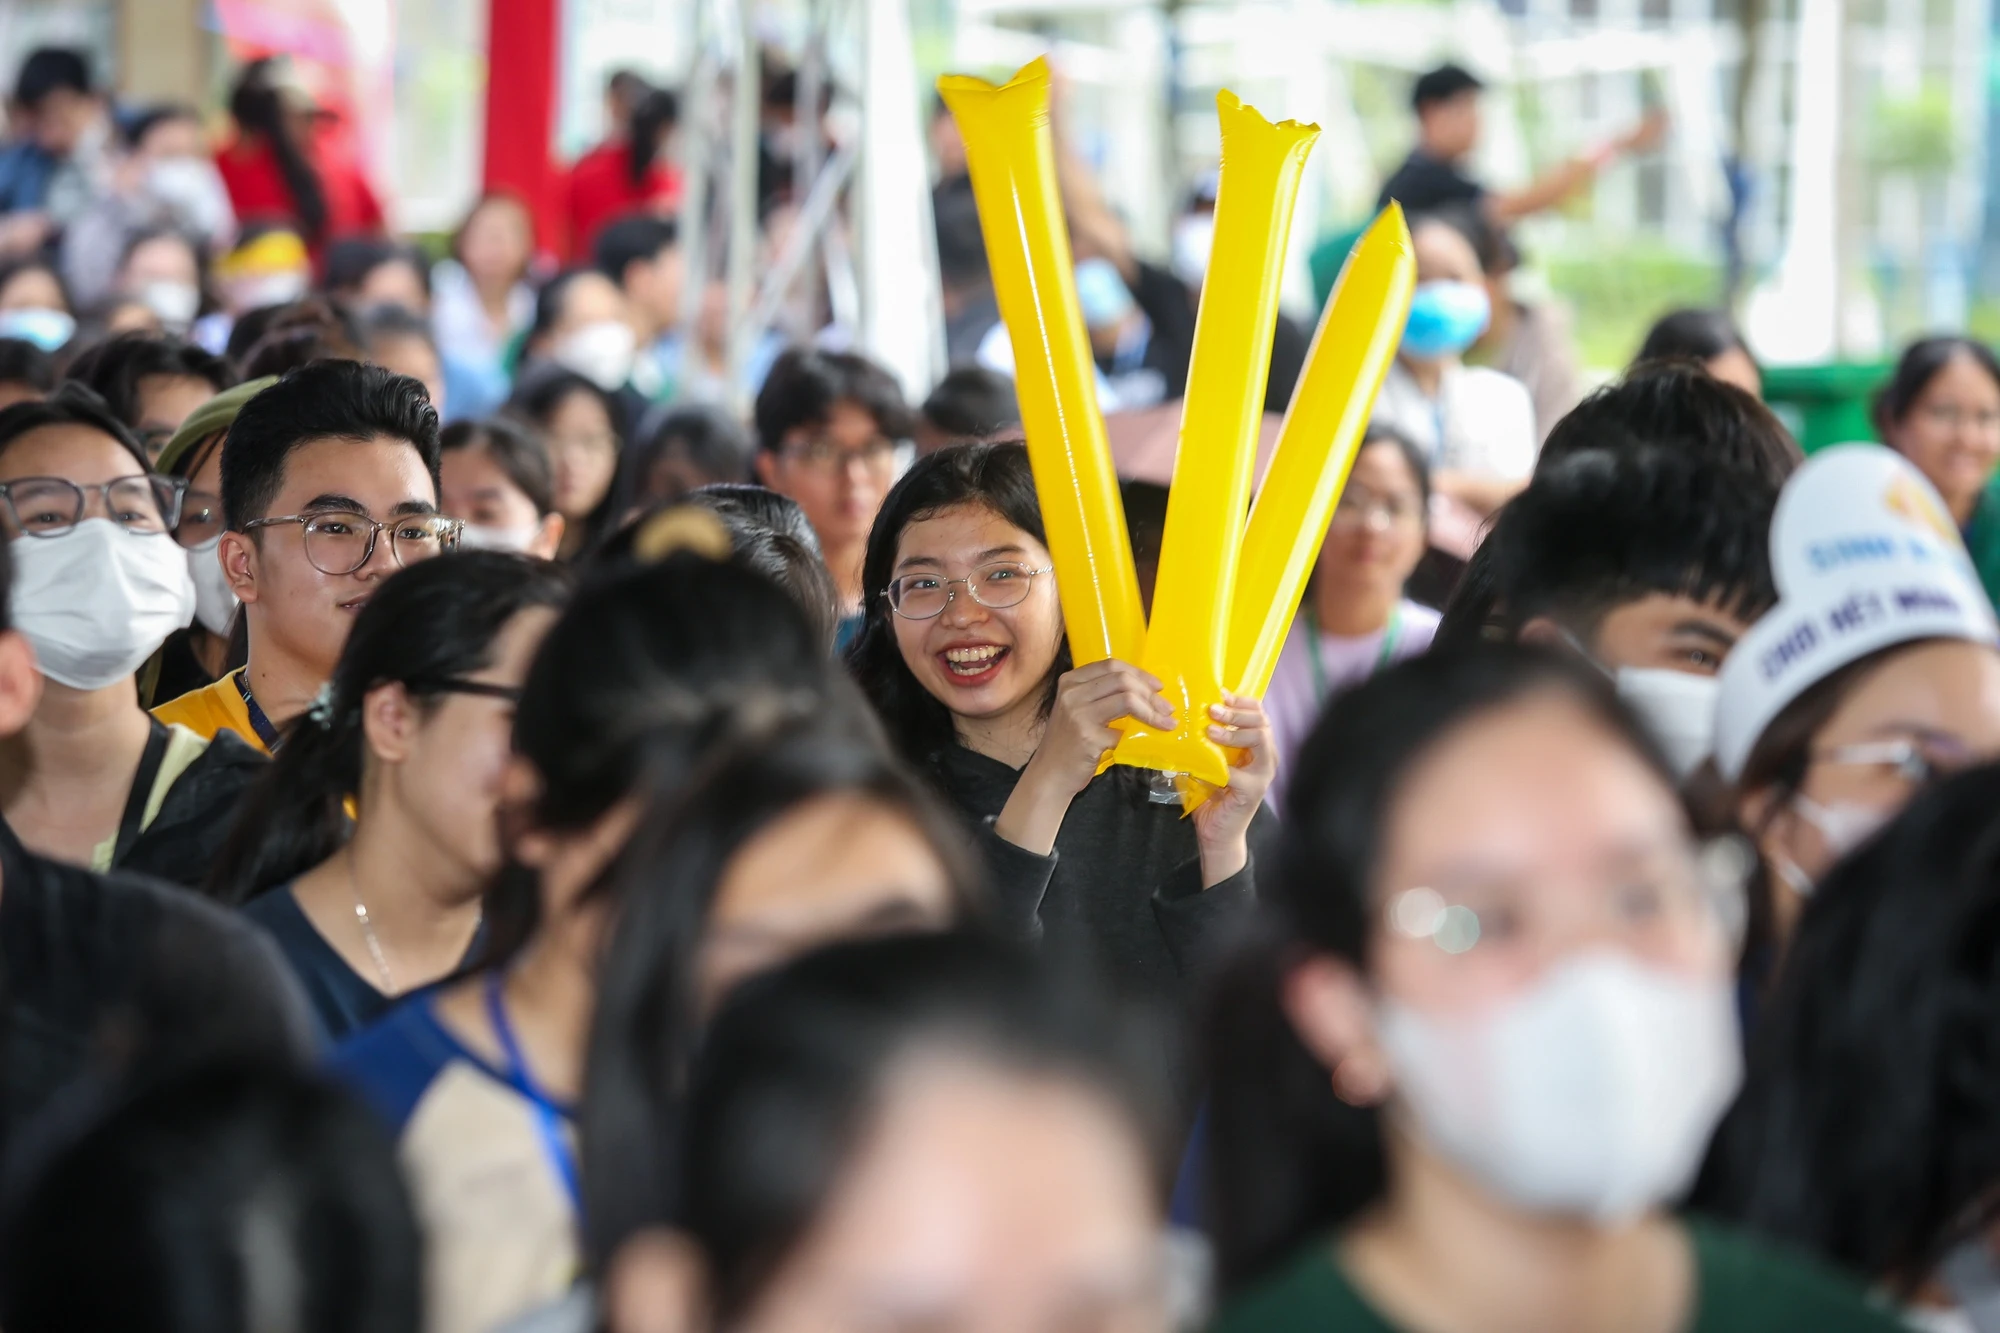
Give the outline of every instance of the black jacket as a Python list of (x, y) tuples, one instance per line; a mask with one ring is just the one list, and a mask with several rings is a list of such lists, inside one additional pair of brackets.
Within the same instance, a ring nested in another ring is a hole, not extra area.
[(1002, 929), (1024, 938), (1045, 940), (1054, 951), (1089, 956), (1121, 993), (1183, 1007), (1192, 999), (1194, 977), (1255, 902), (1254, 875), (1258, 850), (1274, 836), (1275, 820), (1260, 808), (1250, 830), (1251, 859), (1242, 872), (1203, 890), (1196, 833), (1177, 805), (1150, 801), (1145, 775), (1119, 766), (1094, 779), (1071, 803), (1051, 856), (1040, 856), (1001, 839), (991, 828), (1019, 778), (1018, 770), (957, 745), (934, 760), (934, 772), (950, 799), (975, 821), (992, 880)]
[(160, 1074), (207, 1058), (267, 1058), (300, 1064), (312, 1057), (311, 1025), (303, 998), (272, 944), (257, 929), (228, 912), (169, 885), (122, 873), (102, 875), (33, 855), (0, 823), (0, 1149), (14, 1146), (18, 1131), (65, 1090)]
[(148, 875), (185, 888), (200, 889), (230, 832), (241, 798), (268, 766), (268, 757), (231, 731), (218, 732), (204, 752), (173, 782), (154, 820), (113, 864), (113, 869)]

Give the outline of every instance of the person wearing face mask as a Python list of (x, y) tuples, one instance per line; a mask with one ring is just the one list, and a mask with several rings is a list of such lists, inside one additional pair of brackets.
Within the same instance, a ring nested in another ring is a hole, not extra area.
[(553, 468), (540, 437), (503, 416), (475, 422), (458, 421), (440, 434), (441, 503), (445, 513), (463, 522), (460, 549), (489, 549), (511, 551), (553, 560), (561, 547), (566, 520), (556, 508)]
[(521, 377), (504, 415), (527, 424), (538, 433), (551, 467), (553, 511), (563, 518), (557, 557), (571, 560), (595, 546), (618, 520), (618, 481), (625, 452), (625, 417), (619, 398), (603, 390), (590, 378), (559, 366), (541, 366)]
[[(1767, 551), (1777, 488), (1680, 453), (1644, 446), (1581, 452), (1536, 475), (1528, 488), (1501, 510), (1481, 551), (1489, 581), (1483, 590), (1494, 612), (1485, 621), (1484, 634), (1573, 651), (1605, 672), (1623, 700), (1642, 717), (1683, 781), (1707, 761), (1712, 753), (1718, 673), (1750, 626), (1777, 600)], [(1444, 636), (1456, 642), (1477, 636), (1455, 623), (1469, 611), (1456, 601), (1447, 610)]]
[(1946, 779), (1912, 800), (1875, 841), (1835, 867), (1797, 925), (1783, 971), (1765, 1005), (1741, 1094), (1718, 1130), (1693, 1201), (1701, 1210), (1816, 1254), (1887, 1293), (1912, 1328), (1927, 1333), (1993, 1333), (2000, 1328), (2000, 1286), (1991, 1203), (2000, 1175), (1993, 1144), (1994, 1089), (2000, 1086), (2000, 1049), (1991, 1038), (2000, 1003), (2000, 935), (1990, 927), (2000, 909), (2000, 843), (1990, 835), (2000, 800), (2000, 767), (1988, 765)]
[(1419, 217), (1411, 227), (1418, 279), (1399, 352), (1375, 405), (1375, 417), (1414, 441), (1431, 464), (1439, 514), (1433, 542), (1461, 559), (1476, 545), (1478, 524), (1518, 491), (1533, 469), (1538, 443), (1532, 398), (1521, 382), (1499, 371), (1463, 363), (1463, 354), (1488, 326), (1491, 305), (1476, 252), (1464, 233), (1442, 217)]
[(67, 385), (50, 399), (0, 411), (0, 514), (14, 569), (12, 622), (31, 644), (45, 682), (40, 704), (24, 729), (0, 742), (0, 815), (22, 844), (43, 855), (100, 870), (131, 869), (187, 886), (200, 884), (221, 845), (219, 833), (263, 763), (253, 748), (230, 736), (217, 740), (150, 719), (137, 702), (133, 676), (166, 637), (189, 621), (196, 601), (185, 558), (171, 536), (182, 494), (177, 482), (150, 474), (137, 440), (86, 389)]
[(0, 265), (0, 337), (24, 340), (51, 354), (61, 352), (75, 335), (77, 326), (68, 292), (54, 266), (38, 257)]
[(2000, 755), (2000, 631), (1941, 497), (1906, 459), (1876, 445), (1845, 445), (1817, 452), (1784, 488), (1772, 527), (1769, 550), (1779, 601), (1740, 642), (1721, 673), (1716, 716), (1717, 771), (1731, 786), (1731, 811), (1760, 854), (1765, 882), (1754, 900), (1751, 971), (1777, 968), (1799, 913), (1820, 879), (1936, 777)]
[[(212, 256), (228, 246), (235, 234), (236, 220), (228, 195), (209, 153), (205, 128), (193, 107), (170, 104), (141, 109), (121, 125), (123, 154), (112, 173), (110, 190), (66, 228), (60, 253), (63, 274), (81, 305), (92, 308), (119, 289), (119, 262), (141, 234), (169, 232), (185, 237), (198, 256)], [(161, 303), (180, 299), (163, 286), (151, 294)], [(192, 311), (181, 319), (181, 332), (193, 317)], [(160, 310), (160, 318), (172, 322), (168, 312)]]
[(1600, 676), (1572, 661), (1527, 646), (1491, 645), (1402, 662), (1336, 700), (1300, 754), (1269, 892), (1269, 936), (1231, 963), (1205, 1036), (1211, 1079), (1211, 1218), (1224, 1303), (1216, 1333), (1491, 1333), (1495, 1330), (1812, 1329), (1820, 1333), (1885, 1333), (1900, 1326), (1828, 1270), (1716, 1225), (1669, 1215), (1741, 1078), (1730, 937), (1741, 884), (1696, 845), (1660, 754)]
[(1280, 767), (1280, 786), (1286, 780), (1293, 757), (1332, 696), (1393, 663), (1427, 650), (1439, 624), (1439, 612), (1408, 599), (1403, 589), (1424, 552), (1429, 492), (1428, 468), (1410, 442), (1378, 425), (1370, 427), (1341, 493), (1299, 611), (1283, 645), (1265, 700)]
[(205, 886), (214, 899), (238, 905), (276, 941), (305, 989), (327, 1042), (336, 1044), (386, 1013), (398, 995), (422, 988), (458, 970), (478, 938), (481, 895), (500, 865), (496, 812), (515, 698), (530, 659), (567, 594), (567, 574), (546, 562), (500, 553), (471, 554), (422, 564), (389, 581), (358, 617), (328, 688), (247, 798)]
[(222, 530), (216, 552), (231, 590), (241, 603), (247, 646), (246, 664), (213, 683), (153, 709), (156, 717), (209, 736), (228, 729), (266, 751), (277, 747), (284, 727), (305, 712), (332, 673), (353, 618), (383, 580), (399, 569), (437, 556), (455, 545), (458, 525), (438, 512), (437, 418), (420, 383), (359, 362), (327, 359), (299, 367), (241, 405), (219, 451)]
[(639, 342), (623, 290), (611, 279), (592, 267), (566, 270), (549, 279), (537, 295), (535, 318), (523, 348), (528, 361), (548, 362), (590, 380), (604, 392), (620, 396), (623, 411), (635, 414), (643, 411), (646, 399), (631, 387)]
[(2000, 362), (1983, 342), (1961, 336), (1919, 339), (1905, 350), (1891, 378), (1877, 398), (1874, 415), (1879, 438), (1910, 460), (1939, 491), (1959, 528), (1989, 598), (2000, 606)]
[(196, 594), (194, 622), (170, 636), (140, 674), (142, 702), (149, 708), (204, 688), (244, 664), (244, 635), (237, 616), (239, 601), (225, 574), (218, 553), (223, 529), (221, 499), (221, 453), (224, 436), (244, 403), (276, 382), (274, 376), (247, 381), (214, 396), (196, 408), (167, 441), (154, 465), (162, 475), (181, 479), (185, 486), (175, 537), (183, 549)]

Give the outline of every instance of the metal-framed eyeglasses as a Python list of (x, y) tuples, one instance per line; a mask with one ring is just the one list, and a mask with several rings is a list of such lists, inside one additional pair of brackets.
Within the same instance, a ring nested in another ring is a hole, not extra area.
[(951, 579), (936, 573), (913, 573), (891, 580), (884, 594), (894, 612), (906, 620), (927, 620), (942, 614), (956, 595), (952, 585), (964, 585), (973, 601), (987, 609), (1002, 609), (1018, 605), (1029, 596), (1035, 577), (1052, 573), (1052, 567), (1032, 568), (1016, 562), (998, 562), (981, 567), (964, 578)]
[(364, 567), (373, 556), (382, 533), (389, 533), (391, 555), (397, 564), (405, 567), (434, 557), (456, 547), (462, 527), (461, 521), (434, 514), (413, 514), (377, 521), (355, 511), (326, 510), (313, 513), (266, 517), (243, 524), (243, 532), (295, 523), (302, 526), (306, 559), (320, 572), (335, 576), (351, 574)]
[(155, 475), (125, 477), (98, 484), (80, 484), (56, 477), (27, 477), (0, 484), (0, 498), (16, 531), (25, 537), (50, 538), (64, 535), (90, 515), (89, 508), (101, 508), (103, 516), (134, 534), (169, 533), (178, 522), (186, 479)]

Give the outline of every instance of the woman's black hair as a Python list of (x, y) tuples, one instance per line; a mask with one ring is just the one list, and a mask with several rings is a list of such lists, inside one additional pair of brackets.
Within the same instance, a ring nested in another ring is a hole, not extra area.
[(1873, 405), (1872, 421), (1880, 437), (1887, 441), (1893, 427), (1903, 422), (1933, 379), (1957, 356), (1967, 357), (2000, 387), (2000, 361), (1983, 341), (1966, 336), (1946, 335), (1922, 338), (1911, 343), (1902, 353), (1890, 378), (1877, 395)]
[(566, 571), (547, 562), (506, 552), (466, 551), (413, 565), (387, 580), (357, 616), (321, 701), (290, 724), (270, 766), (240, 804), (228, 841), (211, 872), (207, 888), (212, 897), (235, 905), (287, 882), (336, 853), (352, 831), (344, 804), (361, 791), (367, 748), (362, 716), (366, 694), (384, 685), (399, 684), (423, 706), (443, 697), (449, 684), (491, 665), (495, 640), (516, 614), (529, 608), (562, 606), (570, 586)]
[(725, 517), (737, 516), (792, 538), (817, 556), (823, 555), (817, 534), (798, 501), (756, 483), (714, 483), (690, 493), (688, 501)]
[(55, 358), (35, 344), (22, 339), (0, 338), (0, 384), (23, 384), (42, 394), (50, 392), (57, 384), (58, 372)]
[(151, 473), (152, 466), (143, 446), (129, 427), (115, 416), (102, 398), (86, 384), (67, 380), (46, 398), (21, 400), (0, 409), (0, 454), (29, 432), (52, 426), (81, 426), (110, 437), (136, 461), (144, 473)]
[(1273, 875), (1259, 885), (1266, 907), (1263, 934), (1225, 965), (1201, 1036), (1211, 1091), (1208, 1204), (1222, 1291), (1232, 1294), (1288, 1258), (1297, 1248), (1342, 1226), (1379, 1198), (1386, 1185), (1377, 1110), (1352, 1106), (1334, 1095), (1329, 1072), (1309, 1053), (1285, 1016), (1280, 997), (1287, 972), (1308, 954), (1330, 954), (1367, 974), (1377, 906), (1374, 880), (1383, 837), (1410, 771), (1455, 732), (1479, 717), (1535, 698), (1560, 697), (1583, 713), (1615, 742), (1641, 758), (1671, 792), (1673, 773), (1637, 719), (1619, 702), (1603, 674), (1562, 655), (1512, 643), (1438, 651), (1391, 666), (1332, 701), (1295, 760)]
[(273, 80), (276, 58), (266, 57), (247, 63), (230, 95), (229, 112), (240, 128), (263, 138), (270, 148), (291, 199), (303, 239), (314, 244), (324, 237), (329, 218), (326, 194), (317, 169), (312, 160), (310, 145), (299, 143), (292, 134), (283, 103), (283, 94)]
[(227, 362), (195, 344), (171, 335), (133, 332), (110, 337), (84, 350), (69, 365), (63, 378), (86, 385), (99, 394), (113, 414), (135, 431), (139, 426), (142, 382), (154, 376), (205, 380), (216, 394), (236, 384), (235, 374)]
[(69, 286), (56, 262), (37, 253), (31, 253), (0, 263), (0, 294), (19, 275), (32, 271), (44, 271), (55, 283), (61, 295), (65, 311), (76, 314), (76, 306), (70, 293)]
[(1726, 310), (1709, 308), (1680, 308), (1661, 316), (1651, 327), (1633, 359), (1633, 365), (1654, 361), (1679, 360), (1704, 363), (1732, 351), (1741, 351), (1748, 357), (1749, 351), (1731, 316)]
[(826, 656), (831, 657), (840, 619), (839, 593), (815, 543), (810, 545), (786, 529), (766, 525), (737, 505), (711, 502), (704, 491), (697, 491), (681, 500), (660, 502), (626, 521), (591, 548), (587, 560), (596, 567), (647, 560), (646, 546), (657, 521), (678, 522), (665, 517), (691, 507), (713, 514), (727, 532), (734, 561), (763, 575), (790, 595), (808, 621)]
[(1918, 796), (1889, 826), (1837, 865), (1808, 901), (1750, 1046), (1745, 1085), (1714, 1139), (1694, 1203), (1707, 1213), (1784, 1241), (1906, 1298), (1924, 1284), (1955, 1245), (1984, 1238), (2000, 1215), (2000, 1043), (1993, 1018), (2000, 1009), (2000, 820), (2000, 766), (1965, 772)]
[(413, 245), (376, 237), (345, 237), (328, 244), (325, 257), (323, 289), (338, 299), (347, 299), (364, 285), (370, 275), (379, 268), (394, 264), (401, 264), (413, 270), (427, 296), (431, 289), (429, 268), (422, 251)]
[(11, 1209), (0, 1263), (0, 1316), (11, 1333), (143, 1328), (158, 1333), (254, 1333), (278, 1327), (312, 1333), (416, 1333), (422, 1326), (422, 1238), (390, 1137), (372, 1111), (320, 1076), (263, 1066), (211, 1065), (140, 1091), (47, 1158)]
[(545, 517), (554, 510), (552, 466), (545, 445), (537, 433), (504, 416), (497, 416), (476, 420), (461, 420), (444, 427), (440, 435), (440, 455), (462, 450), (481, 450), (533, 504), (539, 517)]
[(671, 90), (649, 87), (634, 103), (628, 128), (627, 180), (632, 187), (642, 187), (667, 137), (679, 118), (679, 99)]
[(621, 513), (654, 502), (681, 500), (682, 496), (649, 493), (650, 476), (662, 459), (677, 454), (708, 479), (707, 485), (749, 484), (752, 474), (751, 461), (755, 446), (748, 431), (737, 418), (714, 406), (695, 404), (660, 408), (648, 413), (627, 453), (621, 473)]
[(581, 1123), (589, 1250), (600, 1267), (633, 1231), (672, 1217), (676, 1200), (656, 1135), (680, 1097), (699, 1032), (698, 968), (712, 904), (732, 861), (750, 842), (792, 812), (817, 799), (842, 794), (863, 797), (893, 811), (918, 829), (951, 879), (961, 923), (972, 919), (978, 905), (978, 870), (968, 856), (963, 823), (874, 739), (837, 717), (820, 721), (774, 697), (757, 720), (746, 719), (742, 708), (726, 716), (708, 747), (711, 757), (691, 780), (674, 773), (651, 797), (633, 840), (599, 885), (615, 906), (616, 923), (598, 973), (598, 992)]
[(523, 341), (523, 346), (532, 351), (538, 348), (562, 320), (564, 303), (572, 286), (580, 280), (599, 278), (618, 287), (618, 280), (606, 276), (591, 264), (580, 264), (563, 269), (549, 277), (536, 292), (536, 301), (532, 321)]
[[(584, 583), (544, 640), (526, 676), (514, 724), (512, 749), (533, 767), (540, 779), (540, 795), (523, 816), (533, 826), (566, 832), (588, 828), (624, 800), (669, 750), (680, 752), (683, 768), (693, 764), (705, 716), (747, 694), (824, 695), (833, 709), (834, 673), (806, 618), (791, 599), (765, 577), (732, 561), (712, 559), (691, 550), (677, 551), (649, 565), (602, 570)], [(484, 965), (503, 965), (524, 945), (540, 921), (539, 887), (533, 872), (511, 864), (494, 883), (486, 903)]]
[(1162, 1140), (1161, 1109), (1170, 1103), (1160, 1071), (1141, 1058), (1151, 1042), (1135, 1039), (1135, 1021), (1084, 977), (1053, 967), (1013, 948), (963, 934), (896, 937), (830, 946), (744, 985), (713, 1022), (694, 1066), (681, 1133), (662, 1125), (661, 1138), (678, 1138), (682, 1195), (678, 1223), (704, 1254), (713, 1327), (733, 1327), (809, 1234), (876, 1115), (894, 1074), (933, 1053), (1032, 1078), (1058, 1079), (1090, 1091), (1128, 1129), (1139, 1169), (1155, 1169)]
[(618, 399), (588, 378), (566, 368), (543, 363), (520, 376), (502, 414), (526, 423), (545, 436), (552, 418), (563, 403), (578, 393), (590, 396), (602, 406), (614, 437), (617, 461), (612, 480), (599, 504), (580, 521), (580, 542), (574, 549), (588, 552), (609, 533), (619, 514), (618, 500), (625, 487), (623, 477), (627, 467), (627, 417)]
[[(951, 711), (923, 687), (904, 660), (897, 643), (887, 594), (902, 534), (909, 524), (958, 506), (981, 506), (1045, 544), (1046, 537), (1025, 445), (1013, 442), (952, 445), (918, 460), (888, 494), (871, 528), (863, 569), (863, 628), (848, 652), (848, 664), (904, 758), (924, 768), (957, 741)], [(1048, 674), (1046, 707), (1052, 707), (1058, 677), (1070, 669), (1071, 659), (1066, 633)]]
[(244, 380), (283, 375), (305, 365), (328, 360), (364, 360), (361, 334), (351, 314), (321, 297), (309, 297), (274, 309), (256, 340), (240, 355)]

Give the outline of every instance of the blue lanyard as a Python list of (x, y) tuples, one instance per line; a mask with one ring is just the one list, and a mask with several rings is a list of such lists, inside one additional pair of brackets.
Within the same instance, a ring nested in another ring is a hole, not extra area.
[(484, 989), (487, 1015), (508, 1063), (507, 1075), (533, 1104), (538, 1134), (543, 1151), (568, 1195), (577, 1216), (581, 1217), (581, 1195), (578, 1169), (573, 1152), (563, 1131), (563, 1122), (567, 1117), (530, 1074), (507, 1016), (502, 995), (503, 974), (496, 971), (488, 974)]
[(246, 709), (251, 726), (268, 752), (275, 753), (282, 739), (279, 730), (270, 720), (254, 697), (247, 681), (247, 668), (239, 668), (232, 677)]

